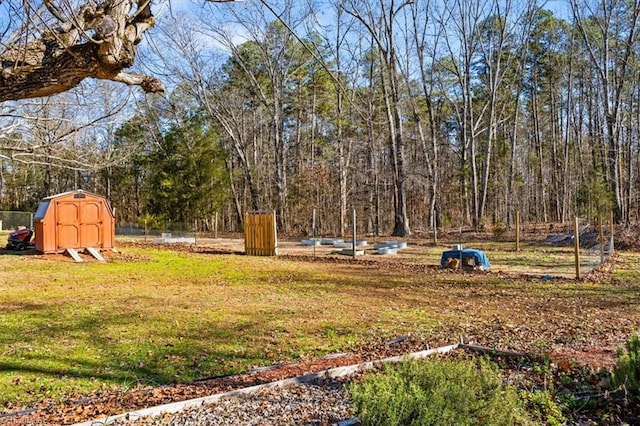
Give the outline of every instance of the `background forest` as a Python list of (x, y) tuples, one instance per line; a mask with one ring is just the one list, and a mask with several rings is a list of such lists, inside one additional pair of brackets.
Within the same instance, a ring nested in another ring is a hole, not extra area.
[(135, 67), (160, 78), (168, 88), (163, 95), (143, 95), (138, 89), (103, 81), (86, 81), (74, 90), (54, 97), (0, 103), (0, 210), (34, 211), (42, 197), (79, 188), (106, 196), (115, 208), (119, 223), (210, 228), (217, 213), (223, 230), (240, 231), (244, 211), (276, 211), (280, 231), (309, 234), (313, 210), (317, 209), (319, 231), (325, 234), (347, 234), (351, 209), (357, 210), (360, 231), (404, 236), (441, 227), (512, 225), (517, 210), (526, 222), (567, 221), (575, 215), (590, 218), (613, 211), (618, 224), (638, 221), (640, 194), (640, 38), (640, 0), (569, 0), (550, 3), (503, 0), (384, 0), (270, 1), (249, 0), (225, 4), (162, 3), (155, 26), (141, 43)]

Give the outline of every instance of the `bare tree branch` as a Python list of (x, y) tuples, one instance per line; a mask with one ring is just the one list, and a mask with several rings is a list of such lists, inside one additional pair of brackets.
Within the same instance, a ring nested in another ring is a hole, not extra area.
[[(20, 23), (14, 27), (14, 42), (0, 44), (0, 102), (53, 95), (73, 88), (86, 78), (105, 79), (139, 86), (146, 92), (155, 93), (165, 91), (162, 82), (154, 77), (126, 73), (122, 71), (132, 66), (135, 60), (136, 46), (141, 40), (145, 32), (154, 26), (155, 19), (151, 9), (152, 3), (148, 0), (105, 0), (100, 3), (89, 1), (77, 3), (71, 0), (44, 0), (18, 4), (22, 0), (5, 0), (13, 4), (9, 19)], [(222, 0), (206, 0), (214, 3)]]

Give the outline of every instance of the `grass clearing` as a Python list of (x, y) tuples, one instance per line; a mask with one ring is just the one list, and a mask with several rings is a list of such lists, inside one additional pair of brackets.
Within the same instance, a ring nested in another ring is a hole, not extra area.
[[(253, 367), (293, 361), (328, 353), (347, 351), (376, 338), (390, 338), (407, 334), (419, 335), (434, 345), (455, 343), (461, 337), (481, 344), (528, 350), (534, 348), (553, 350), (569, 347), (579, 351), (599, 344), (614, 349), (625, 342), (640, 321), (638, 281), (631, 278), (640, 258), (637, 254), (623, 254), (613, 279), (603, 283), (509, 279), (497, 274), (417, 273), (415, 268), (381, 268), (368, 264), (308, 262), (288, 259), (190, 253), (145, 247), (126, 247), (122, 253), (105, 264), (95, 263), (78, 264), (48, 256), (0, 255), (0, 405), (5, 412), (28, 406), (45, 398), (70, 399), (102, 389), (191, 381), (198, 378), (241, 372)], [(490, 255), (491, 260), (499, 259), (497, 247)]]

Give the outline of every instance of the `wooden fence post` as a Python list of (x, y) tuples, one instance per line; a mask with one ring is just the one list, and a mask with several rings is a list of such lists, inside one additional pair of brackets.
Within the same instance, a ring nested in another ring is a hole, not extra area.
[(313, 248), (313, 252), (314, 258), (316, 255), (316, 210), (314, 207), (313, 211), (312, 220), (312, 230)]
[(355, 207), (352, 212), (352, 242), (353, 250), (352, 255), (355, 260), (356, 257), (356, 234), (357, 230), (356, 221), (356, 212)]

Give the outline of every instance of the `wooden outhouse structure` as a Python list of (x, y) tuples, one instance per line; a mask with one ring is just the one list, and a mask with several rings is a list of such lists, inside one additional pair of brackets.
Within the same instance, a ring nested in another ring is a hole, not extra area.
[(43, 253), (61, 253), (68, 249), (83, 250), (87, 248), (102, 249), (113, 249), (115, 242), (115, 219), (113, 211), (108, 201), (103, 197), (81, 190), (77, 190), (51, 196), (42, 200), (34, 216), (35, 238), (35, 249)]

